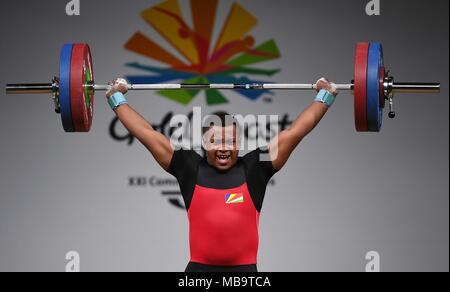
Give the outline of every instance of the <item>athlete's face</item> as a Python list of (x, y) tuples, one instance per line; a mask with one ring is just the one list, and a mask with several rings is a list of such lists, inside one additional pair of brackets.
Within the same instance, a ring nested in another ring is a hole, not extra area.
[(237, 163), (239, 151), (239, 141), (237, 135), (237, 130), (235, 126), (223, 127), (219, 127), (213, 126), (205, 133), (204, 138), (204, 146), (206, 150), (208, 163), (212, 166), (222, 171), (228, 170), (234, 166)]

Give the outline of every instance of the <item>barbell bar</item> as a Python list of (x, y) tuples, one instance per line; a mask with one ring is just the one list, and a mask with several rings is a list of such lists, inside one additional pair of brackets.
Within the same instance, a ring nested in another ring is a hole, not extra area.
[[(210, 89), (223, 90), (274, 90), (316, 90), (316, 84), (279, 83), (259, 84), (254, 83), (250, 84), (177, 84), (169, 83), (165, 84), (128, 84), (127, 89), (131, 91), (172, 90), (177, 90), (181, 89), (190, 90), (206, 90)], [(58, 90), (58, 83), (33, 83), (31, 84), (6, 84), (6, 90), (7, 94), (51, 94)], [(408, 83), (402, 82), (395, 82), (390, 85), (389, 92), (396, 93), (440, 93), (440, 83), (435, 83), (413, 82)], [(111, 85), (87, 84), (84, 86), (95, 91), (106, 91), (110, 89)], [(336, 84), (338, 90), (343, 91), (354, 90), (354, 83), (348, 84)]]
[[(61, 114), (64, 130), (68, 132), (87, 132), (91, 129), (93, 115), (94, 95), (95, 91), (108, 91), (111, 85), (99, 84), (94, 83), (92, 58), (89, 46), (85, 44), (67, 44), (62, 47), (60, 58), (60, 77), (54, 77), (51, 83), (6, 84), (6, 94), (51, 94), (54, 102), (56, 112)], [(382, 47), (380, 43), (370, 43), (365, 42), (356, 44), (355, 65), (355, 75), (353, 80), (346, 84), (336, 84), (338, 91), (353, 91), (355, 112), (355, 123), (357, 132), (378, 132), (381, 128), (382, 115), (386, 100), (388, 102), (390, 111), (388, 116), (392, 118), (396, 115), (393, 109), (393, 98), (395, 93), (440, 93), (440, 83), (412, 82), (396, 82), (385, 68), (384, 64)], [(215, 83), (217, 84), (129, 84), (127, 89), (131, 91), (162, 90), (206, 90), (210, 89), (221, 90), (315, 90), (316, 86), (312, 83), (264, 83), (230, 84)]]

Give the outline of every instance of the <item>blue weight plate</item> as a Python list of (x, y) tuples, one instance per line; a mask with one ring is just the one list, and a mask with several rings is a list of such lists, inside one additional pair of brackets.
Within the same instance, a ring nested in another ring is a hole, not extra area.
[(60, 71), (59, 92), (59, 96), (61, 112), (61, 116), (63, 127), (66, 132), (74, 132), (74, 129), (72, 121), (71, 109), (70, 86), (71, 59), (73, 44), (65, 44), (61, 50), (60, 59)]
[(371, 132), (379, 132), (381, 128), (382, 120), (382, 106), (380, 103), (380, 73), (382, 69), (383, 65), (382, 47), (380, 43), (371, 43), (369, 49), (368, 63), (367, 76), (367, 116), (368, 130)]

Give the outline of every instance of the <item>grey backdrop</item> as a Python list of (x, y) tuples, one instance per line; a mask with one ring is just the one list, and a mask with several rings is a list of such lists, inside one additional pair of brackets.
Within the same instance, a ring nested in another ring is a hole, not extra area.
[[(398, 80), (441, 81), (444, 89), (440, 95), (399, 95), (396, 100), (398, 119), (386, 121), (381, 134), (358, 134), (354, 131), (352, 96), (342, 92), (336, 104), (320, 125), (299, 147), (287, 165), (275, 178), (275, 185), (268, 189), (261, 219), (259, 265), (260, 271), (365, 271), (365, 253), (372, 250), (380, 252), (382, 271), (449, 271), (449, 76), (448, 1), (381, 0), (382, 16), (370, 17), (365, 14), (366, 0), (294, 0), (237, 0), (260, 20), (252, 33), (259, 43), (274, 37), (280, 48), (283, 58), (260, 66), (264, 68), (282, 68), (282, 72), (269, 80), (276, 82), (313, 81), (323, 75), (340, 82), (347, 82), (352, 78), (354, 46), (357, 41), (381, 41), (384, 45), (386, 63)], [(113, 116), (101, 94), (97, 94), (93, 132), (86, 134), (65, 134), (48, 98), (44, 96), (7, 96), (1, 91), (0, 124), (0, 271), (65, 271), (65, 253), (74, 250), (80, 253), (82, 271), (182, 271), (189, 260), (187, 215), (161, 195), (162, 187), (132, 187), (127, 184), (130, 176), (169, 178), (157, 165), (143, 147), (135, 142), (130, 146), (112, 139), (107, 131)], [(58, 56), (61, 45), (66, 42), (88, 42), (92, 47), (97, 82), (103, 82), (119, 75), (137, 72), (124, 66), (129, 61), (153, 62), (125, 50), (122, 45), (138, 29), (158, 40), (162, 40), (139, 16), (140, 11), (160, 1), (129, 1), (81, 0), (81, 17), (65, 16), (66, 1), (46, 0), (35, 1), (1, 0), (0, 24), (0, 83), (24, 81), (46, 82), (58, 72)], [(207, 113), (217, 110), (243, 113), (289, 114), (291, 119), (311, 102), (312, 94), (305, 92), (277, 92), (272, 102), (251, 102), (235, 94), (227, 94), (232, 102), (225, 106), (207, 107), (200, 96), (187, 108), (150, 93), (129, 93), (130, 103), (152, 123), (159, 123), (167, 112), (186, 114), (197, 104)], [(221, 0), (215, 32), (216, 37), (232, 1)], [(181, 0), (185, 12), (189, 18), (188, 2)]]

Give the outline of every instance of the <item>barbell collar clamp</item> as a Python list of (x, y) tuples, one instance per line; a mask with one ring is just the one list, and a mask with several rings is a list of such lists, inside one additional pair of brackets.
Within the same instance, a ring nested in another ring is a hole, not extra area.
[(61, 112), (59, 96), (59, 78), (55, 76), (52, 80), (52, 100), (54, 104), (55, 109), (55, 113), (60, 114)]

